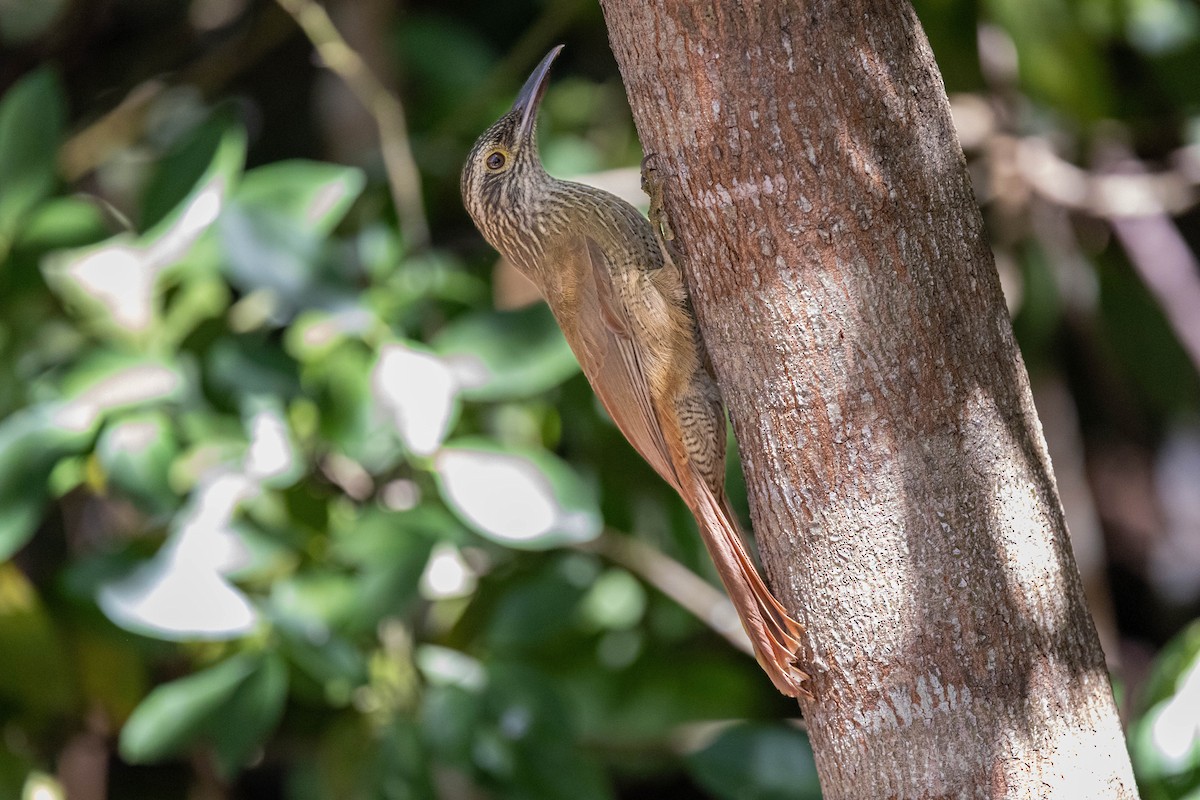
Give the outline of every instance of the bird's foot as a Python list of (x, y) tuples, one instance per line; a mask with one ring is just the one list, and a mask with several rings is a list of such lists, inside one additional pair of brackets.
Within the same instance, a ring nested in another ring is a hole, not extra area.
[(674, 240), (674, 234), (667, 219), (664, 203), (664, 178), (659, 167), (655, 165), (659, 158), (658, 153), (649, 153), (643, 159), (641, 165), (641, 186), (643, 190), (650, 198), (648, 216), (657, 236), (664, 242)]

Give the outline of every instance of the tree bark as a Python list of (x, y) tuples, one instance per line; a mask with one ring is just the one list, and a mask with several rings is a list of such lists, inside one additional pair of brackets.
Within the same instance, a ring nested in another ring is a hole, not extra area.
[(1017, 797), (1125, 798), (1137, 796), (1100, 646), (1083, 597), (1046, 448), (933, 56), (910, 5), (882, 0), (750, 0), (702, 4), (677, 0), (601, 0), (645, 152), (654, 153), (665, 180), (666, 205), (696, 310), (739, 441), (762, 561), (780, 598), (806, 626), (814, 701), (802, 701), (826, 799), (844, 798)]

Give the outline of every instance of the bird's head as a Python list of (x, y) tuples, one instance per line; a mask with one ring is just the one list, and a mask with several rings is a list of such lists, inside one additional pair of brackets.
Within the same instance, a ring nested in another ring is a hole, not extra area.
[(460, 184), (464, 206), (485, 238), (504, 255), (525, 268), (529, 261), (528, 249), (535, 244), (531, 221), (538, 211), (533, 207), (541, 182), (547, 177), (541, 164), (536, 143), (537, 112), (546, 87), (550, 66), (563, 47), (559, 44), (543, 58), (522, 87), (511, 109), (477, 139), (463, 167)]

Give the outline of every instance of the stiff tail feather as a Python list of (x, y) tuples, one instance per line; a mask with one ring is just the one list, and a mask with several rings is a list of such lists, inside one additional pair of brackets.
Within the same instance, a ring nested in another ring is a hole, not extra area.
[(688, 482), (685, 497), (696, 518), (705, 544), (754, 648), (757, 660), (780, 692), (791, 697), (812, 696), (802, 683), (810, 677), (798, 667), (803, 627), (793, 619), (766, 586), (745, 548), (739, 528), (726, 504), (717, 498), (699, 475)]

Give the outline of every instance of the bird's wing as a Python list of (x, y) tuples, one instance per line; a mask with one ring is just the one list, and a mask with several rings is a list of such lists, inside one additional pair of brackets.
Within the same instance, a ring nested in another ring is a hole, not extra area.
[[(562, 243), (550, 260), (559, 268), (579, 277), (577, 303), (582, 311), (573, 322), (574, 332), (567, 338), (600, 401), (626, 438), (646, 461), (678, 492), (679, 484), (646, 383), (641, 355), (635, 342), (628, 334), (628, 322), (625, 312), (613, 290), (610, 267), (601, 249), (590, 237), (582, 236)], [(597, 309), (600, 313), (588, 313), (588, 308)]]
[(778, 689), (789, 697), (808, 693), (802, 684), (808, 676), (795, 665), (802, 630), (767, 589), (745, 549), (735, 517), (693, 466), (684, 466), (687, 457), (673, 460), (645, 378), (644, 360), (634, 336), (630, 335), (628, 316), (613, 283), (614, 273), (602, 250), (589, 237), (581, 237), (564, 245), (551, 262), (578, 278), (576, 301), (580, 310), (567, 337), (597, 396), (628, 440), (643, 457), (678, 492), (695, 515), (702, 536), (753, 645), (756, 656)]

